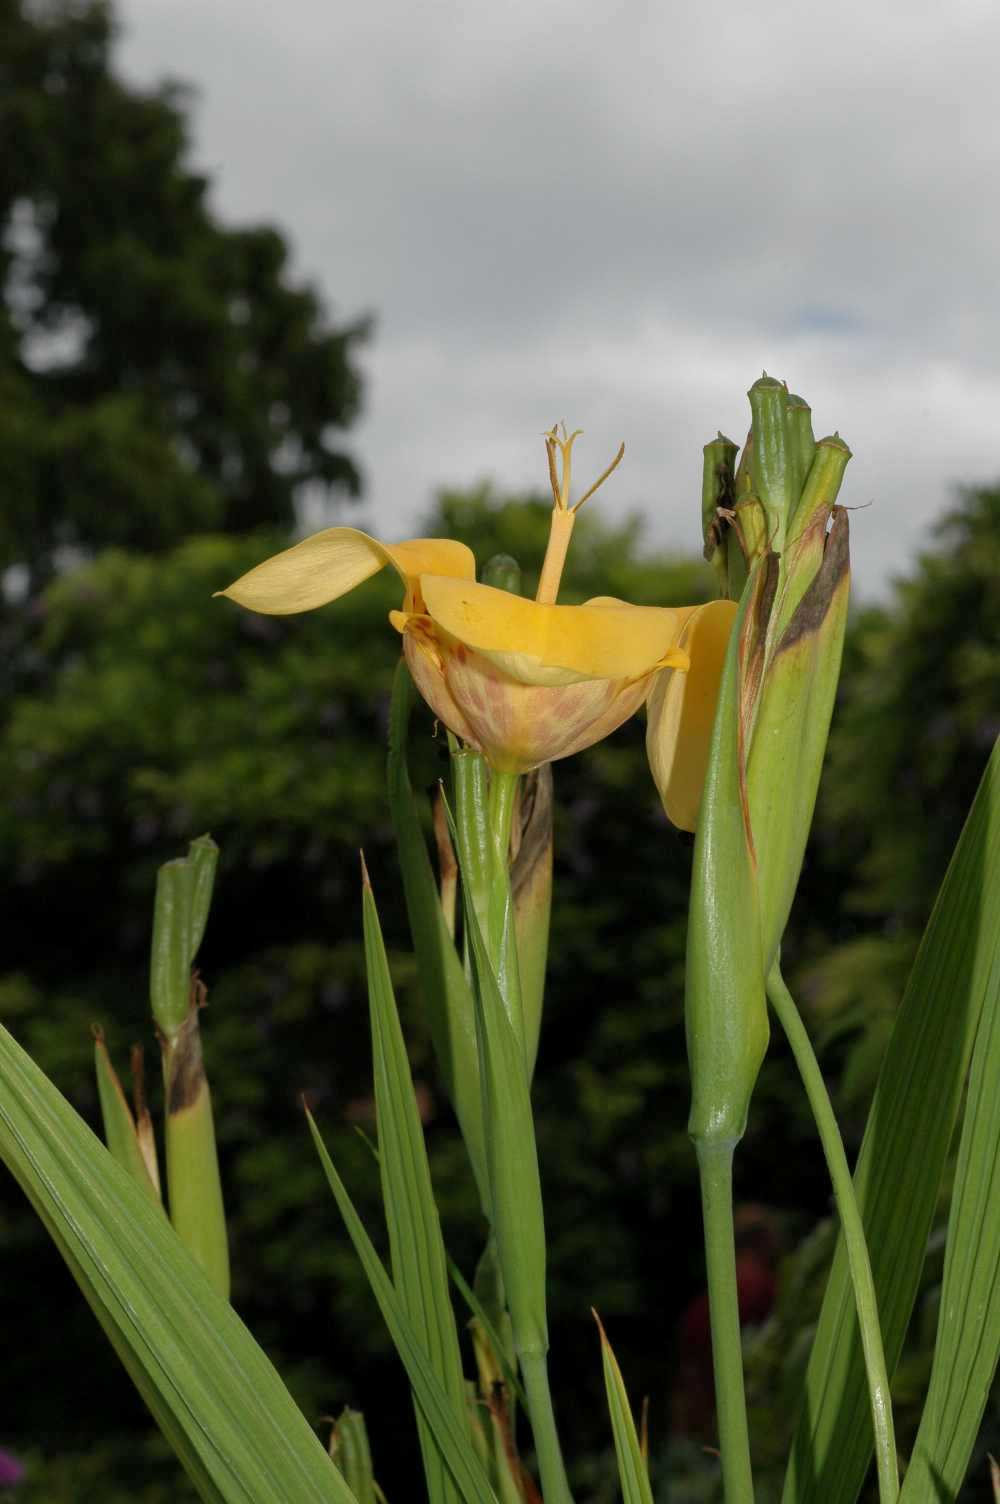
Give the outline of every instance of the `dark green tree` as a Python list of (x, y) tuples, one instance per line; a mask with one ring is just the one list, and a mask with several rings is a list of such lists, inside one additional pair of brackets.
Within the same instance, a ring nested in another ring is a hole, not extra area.
[(124, 83), (113, 69), (115, 26), (108, 0), (0, 0), (0, 285), (0, 449), (5, 457), (0, 524), (0, 567), (22, 563), (38, 581), (49, 577), (59, 547), (91, 550), (110, 544), (157, 551), (193, 533), (292, 524), (294, 498), (308, 484), (329, 493), (357, 493), (359, 472), (343, 445), (343, 430), (358, 413), (361, 386), (354, 362), (367, 322), (332, 325), (317, 293), (290, 276), (288, 242), (272, 225), (226, 228), (211, 209), (209, 181), (191, 168), (186, 90), (171, 83), (147, 93)]

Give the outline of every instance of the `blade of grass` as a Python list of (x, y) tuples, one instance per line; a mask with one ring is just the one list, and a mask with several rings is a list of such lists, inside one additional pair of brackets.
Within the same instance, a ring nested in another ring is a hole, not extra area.
[(312, 1115), (306, 1110), (306, 1116), (315, 1146), (332, 1192), (397, 1351), (406, 1369), (413, 1390), (441, 1450), (465, 1504), (499, 1504), (474, 1449), (467, 1425), (459, 1422), (454, 1414), (450, 1399), (431, 1366), (393, 1285), (352, 1203), (349, 1195), (327, 1151)]
[(982, 1017), (974, 1051), (948, 1228), (936, 1343), (928, 1392), (902, 1492), (902, 1504), (938, 1504), (939, 1499), (956, 1497), (962, 1484), (990, 1390), (1000, 1351), (1000, 1093), (1000, 1000), (996, 996)]
[[(888, 1371), (891, 1376), (899, 1356), (916, 1293), (944, 1166), (982, 1011), (996, 1007), (1000, 983), (1000, 746), (997, 742), (949, 867), (910, 976), (881, 1072), (854, 1178), (870, 1253)], [(840, 1236), (804, 1384), (803, 1406), (785, 1480), (782, 1504), (853, 1504), (873, 1454), (866, 1381), (844, 1241)]]
[(353, 1498), (267, 1358), (227, 1303), (215, 1292), (163, 1216), (10, 1035), (0, 1027), (0, 1155), (28, 1195), (153, 1414), (206, 1504), (353, 1504)]
[(400, 661), (394, 681), (390, 720), (387, 780), (390, 811), (396, 839), (409, 923), (417, 959), (422, 992), (437, 1061), (460, 1126), (484, 1210), (489, 1210), (474, 1009), (462, 963), (456, 951), (441, 904), (407, 767), (406, 748), (413, 685), (404, 661)]
[(600, 1333), (603, 1369), (619, 1474), (624, 1504), (654, 1504), (647, 1466), (636, 1430), (622, 1375), (599, 1317), (593, 1312)]
[[(548, 1341), (545, 1280), (546, 1250), (540, 1179), (523, 1036), (517, 1032), (495, 972), (477, 914), (463, 883), (465, 919), (473, 963), (473, 983), (493, 1227), (516, 1350), (524, 1383), (546, 1504), (572, 1504), (554, 1416), (547, 1367)], [(508, 933), (512, 923), (512, 903), (508, 884), (506, 913), (497, 916), (499, 934)]]
[(869, 1388), (871, 1416), (881, 1504), (894, 1504), (899, 1496), (899, 1472), (892, 1406), (869, 1254), (850, 1170), (836, 1118), (809, 1036), (776, 962), (768, 978), (768, 997), (782, 1025), (801, 1075), (825, 1156), (845, 1240)]
[[(457, 1330), (450, 1294), (445, 1253), (421, 1125), (373, 892), (363, 865), (363, 929), (371, 1018), (382, 1196), (389, 1233), (393, 1279), (405, 1311), (460, 1424), (466, 1424), (466, 1404)], [(434, 1436), (415, 1398), (421, 1448), (431, 1504), (452, 1504), (460, 1498)]]
[(489, 1341), (503, 1374), (505, 1382), (523, 1405), (527, 1406), (527, 1399), (515, 1370), (508, 1360), (501, 1337), (483, 1305), (454, 1262), (449, 1257), (448, 1266), (450, 1275), (471, 1313), (480, 1324)]

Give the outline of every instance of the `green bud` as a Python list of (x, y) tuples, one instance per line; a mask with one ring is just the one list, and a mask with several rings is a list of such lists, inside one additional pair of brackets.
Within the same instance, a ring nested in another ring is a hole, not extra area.
[(849, 527), (847, 511), (837, 509), (830, 532), (820, 534), (821, 563), (790, 613), (785, 608), (784, 593), (799, 587), (793, 571), (769, 608), (779, 627), (773, 633), (761, 623), (770, 643), (763, 666), (746, 767), (746, 788), (757, 869), (765, 976), (777, 955), (797, 885), (816, 798), (839, 676), (849, 597)]
[(821, 567), (826, 547), (828, 526), (851, 452), (837, 434), (817, 443), (812, 464), (791, 519), (782, 564), (783, 587), (777, 620), (778, 630), (783, 630)]
[(210, 1091), (203, 1060), (198, 1012), (205, 996), (204, 986), (192, 977), (192, 966), (203, 936), (210, 906), (219, 849), (209, 836), (191, 842), (187, 856), (165, 864), (159, 869), (154, 912), (150, 986), (153, 1013), (159, 1031), (165, 1092), (165, 1143), (170, 1217), (175, 1230), (221, 1294), (228, 1299), (229, 1285), (228, 1245)]
[(763, 505), (766, 514), (770, 546), (779, 553), (783, 550), (787, 520), (798, 494), (797, 485), (798, 457), (793, 445), (787, 413), (788, 395), (785, 384), (765, 375), (751, 387), (748, 394), (752, 410), (754, 443), (751, 459), (752, 489)]
[(811, 468), (816, 447), (811, 420), (811, 409), (804, 399), (796, 395), (789, 394), (787, 403), (786, 416), (789, 438), (789, 449), (795, 472), (793, 495), (797, 497)]
[(210, 906), (219, 849), (209, 836), (205, 835), (191, 842), (187, 856), (167, 863), (159, 868), (154, 912), (150, 982), (152, 1010), (158, 1029), (169, 1038), (184, 1025), (191, 1007), (191, 969), (203, 936)]
[(769, 1034), (755, 867), (748, 838), (740, 771), (740, 641), (753, 614), (763, 565), (757, 564), (751, 585), (745, 593), (729, 639), (697, 828), (688, 929), (685, 1018), (692, 1093), (688, 1130), (695, 1140), (734, 1145), (744, 1134), (749, 1101), (766, 1050)]
[(521, 594), (521, 570), (517, 561), (507, 553), (498, 553), (490, 558), (483, 567), (481, 578), (483, 584), (515, 594)]
[(781, 383), (765, 376), (750, 391), (753, 425), (734, 478), (736, 526), (751, 571), (731, 637), (719, 696), (708, 770), (698, 820), (688, 937), (686, 1018), (693, 1091), (690, 1131), (699, 1143), (733, 1143), (741, 1136), (751, 1093), (768, 1040), (765, 982), (781, 943), (798, 881), (822, 766), (839, 673), (849, 592), (848, 515), (835, 505), (850, 452), (839, 436), (814, 442), (809, 408)]
[(702, 520), (705, 559), (712, 564), (718, 578), (720, 595), (727, 595), (728, 573), (727, 556), (734, 545), (731, 537), (732, 519), (731, 515), (735, 500), (735, 462), (739, 447), (720, 432), (716, 439), (703, 446)]
[(370, 1447), (364, 1417), (361, 1412), (346, 1407), (333, 1426), (330, 1438), (329, 1451), (334, 1464), (349, 1486), (358, 1504), (376, 1504), (377, 1496)]

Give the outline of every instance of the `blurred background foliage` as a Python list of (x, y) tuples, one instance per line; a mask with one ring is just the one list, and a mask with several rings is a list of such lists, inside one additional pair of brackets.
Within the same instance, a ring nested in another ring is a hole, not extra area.
[[(303, 514), (333, 516), (360, 484), (344, 433), (360, 408), (363, 325), (337, 326), (314, 290), (293, 283), (285, 240), (272, 226), (226, 229), (211, 216), (205, 181), (190, 170), (183, 90), (137, 93), (114, 76), (112, 18), (105, 4), (0, 2), (0, 131), (13, 146), (0, 163), (4, 296), (0, 317), (1, 566), (0, 869), (6, 925), (0, 973), (0, 1016), (92, 1123), (97, 1122), (90, 1025), (101, 1022), (120, 1069), (133, 1039), (155, 1048), (148, 1019), (147, 966), (155, 869), (208, 829), (222, 846), (216, 899), (200, 961), (210, 1000), (203, 1027), (231, 1220), (235, 1302), (316, 1424), (347, 1402), (365, 1409), (389, 1499), (410, 1498), (417, 1457), (403, 1379), (311, 1153), (299, 1104), (306, 1093), (370, 1227), (379, 1228), (377, 1174), (357, 1129), (373, 1130), (359, 919), (358, 848), (364, 846), (388, 936), (450, 1249), (468, 1274), (482, 1245), (472, 1184), (431, 1062), (382, 789), (387, 704), (399, 644), (385, 617), (398, 592), (383, 578), (321, 612), (285, 620), (252, 616), (210, 595), (289, 539)], [(550, 1245), (554, 1383), (580, 1487), (595, 1504), (617, 1497), (590, 1304), (600, 1309), (634, 1396), (649, 1395), (653, 1454), (664, 1499), (713, 1498), (708, 1354), (681, 1012), (688, 844), (667, 827), (645, 766), (640, 720), (556, 770), (556, 888), (551, 975), (535, 1096)], [(1000, 664), (1000, 487), (963, 492), (926, 555), (883, 605), (854, 616), (812, 844), (785, 948), (786, 968), (812, 1028), (853, 1149), (908, 967), (995, 735)], [(185, 1485), (32, 1214), (4, 1174), (0, 1242), (7, 1358), (1, 1440), (30, 1464), (19, 1496), (38, 1501), (185, 1499)], [(777, 1040), (762, 1076), (739, 1166), (750, 1388), (765, 1499), (777, 1476), (832, 1239), (826, 1174), (788, 1057)], [(647, 603), (692, 602), (711, 593), (701, 560), (649, 551), (636, 522), (612, 523), (606, 502), (582, 513), (564, 598), (608, 593)], [(530, 594), (547, 535), (547, 503), (481, 486), (439, 495), (424, 530), (469, 541), (481, 563), (500, 550), (520, 559)], [(932, 1343), (941, 1249), (935, 1245), (898, 1386), (903, 1447), (913, 1427)], [(414, 782), (432, 789), (446, 756), (428, 715), (414, 729)], [(676, 513), (684, 549), (696, 553), (699, 499)], [(1000, 1416), (992, 1406), (982, 1444), (1000, 1447)]]

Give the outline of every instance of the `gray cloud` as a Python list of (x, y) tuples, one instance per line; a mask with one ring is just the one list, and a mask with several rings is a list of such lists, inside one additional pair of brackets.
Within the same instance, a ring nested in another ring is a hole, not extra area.
[(848, 0), (835, 15), (808, 4), (540, 3), (333, 6), (326, 0), (253, 8), (228, 0), (125, 0), (122, 67), (139, 81), (170, 73), (197, 85), (196, 159), (216, 176), (216, 202), (227, 218), (280, 220), (294, 239), (300, 268), (318, 281), (341, 314), (375, 310), (379, 333), (367, 359), (370, 403), (356, 441), (369, 481), (368, 515), (390, 535), (412, 528), (436, 486), (491, 475), (510, 488), (545, 480), (540, 430), (560, 416), (588, 430), (580, 464), (600, 468), (623, 436), (630, 453), (602, 508), (643, 508), (655, 540), (696, 547), (700, 446), (719, 426), (742, 438), (746, 387), (765, 366), (810, 398), (818, 433), (838, 427), (856, 452), (844, 500), (871, 507), (854, 518), (856, 577), (867, 594), (904, 565), (956, 482), (997, 476), (1000, 208), (995, 190), (1000, 144), (993, 73), (1000, 50), (1000, 13), (990, 0), (870, 5)]

